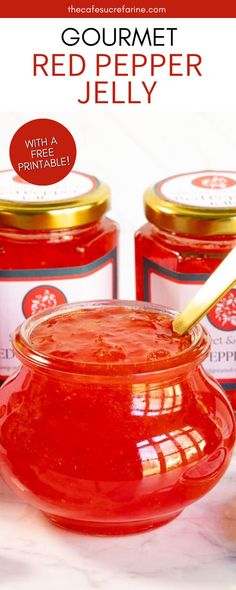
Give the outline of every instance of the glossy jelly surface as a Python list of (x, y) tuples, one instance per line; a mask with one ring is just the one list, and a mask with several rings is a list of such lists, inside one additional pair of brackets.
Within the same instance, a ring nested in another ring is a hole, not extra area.
[(127, 363), (133, 363), (137, 369), (139, 364), (149, 361), (157, 361), (160, 365), (162, 360), (168, 359), (189, 348), (191, 341), (190, 334), (183, 337), (173, 334), (171, 317), (166, 314), (136, 308), (112, 307), (107, 306), (106, 308), (86, 308), (67, 314), (59, 314), (40, 323), (30, 334), (30, 341), (33, 348), (39, 352), (49, 355), (87, 363), (97, 362), (102, 363), (119, 363), (119, 368), (113, 366), (113, 370), (122, 371), (122, 366)]
[[(0, 390), (0, 467), (2, 476), (16, 493), (41, 510), (56, 524), (83, 532), (98, 534), (121, 534), (137, 532), (159, 526), (176, 517), (188, 504), (198, 499), (215, 485), (223, 474), (229, 462), (235, 438), (235, 425), (232, 410), (219, 385), (205, 373), (199, 364), (209, 347), (204, 333), (199, 333), (195, 343), (190, 341), (190, 336), (175, 339), (170, 329), (171, 315), (157, 307), (127, 302), (125, 306), (115, 302), (107, 305), (96, 303), (92, 310), (87, 306), (62, 313), (62, 307), (46, 317), (31, 319), (31, 328), (28, 332), (28, 353), (24, 341), (28, 330), (22, 328), (14, 342), (18, 353), (25, 362), (20, 371), (6, 382)], [(163, 349), (169, 357), (153, 359)], [(146, 356), (150, 352), (152, 359), (146, 366)], [(143, 366), (151, 369), (143, 373)], [(43, 359), (47, 361), (43, 368)]]

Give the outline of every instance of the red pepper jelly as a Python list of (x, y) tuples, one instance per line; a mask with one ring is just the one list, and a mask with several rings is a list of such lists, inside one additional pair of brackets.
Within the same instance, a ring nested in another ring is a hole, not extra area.
[(71, 172), (66, 178), (55, 185), (45, 186), (37, 186), (24, 182), (12, 171), (2, 171), (0, 175), (0, 351), (0, 379), (4, 379), (17, 368), (18, 363), (11, 345), (10, 335), (23, 320), (39, 311), (66, 302), (91, 299), (91, 292), (96, 299), (108, 299), (117, 297), (117, 249), (118, 229), (116, 223), (104, 216), (109, 204), (109, 188), (94, 177), (76, 172)]
[(198, 499), (212, 488), (222, 476), (230, 460), (235, 436), (235, 422), (231, 407), (218, 383), (207, 375), (201, 365), (209, 350), (209, 337), (200, 325), (184, 337), (173, 334), (171, 327), (173, 313), (167, 309), (144, 303), (108, 301), (60, 306), (31, 317), (17, 331), (14, 338), (14, 346), (17, 355), (23, 364), (19, 371), (5, 382), (0, 391), (0, 469), (2, 476), (15, 492), (45, 513), (55, 524), (83, 532), (98, 534), (126, 534), (151, 529), (172, 520), (189, 504)]
[[(203, 283), (216, 268), (236, 243), (236, 172), (203, 171), (171, 177), (159, 182), (145, 193), (145, 210), (148, 221), (135, 235), (136, 252), (136, 293), (139, 300), (145, 300), (165, 305), (180, 311)], [(202, 321), (212, 337), (212, 349), (205, 363), (206, 368), (222, 385), (229, 397), (234, 409), (236, 410), (236, 287), (221, 299)]]

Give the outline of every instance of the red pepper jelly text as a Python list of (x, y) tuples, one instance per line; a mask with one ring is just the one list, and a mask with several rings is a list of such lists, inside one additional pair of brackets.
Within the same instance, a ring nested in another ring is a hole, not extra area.
[(198, 499), (214, 486), (223, 474), (230, 460), (235, 437), (235, 422), (232, 410), (218, 383), (206, 374), (201, 364), (209, 351), (209, 337), (200, 325), (184, 337), (175, 336), (170, 329), (174, 314), (167, 309), (145, 303), (110, 301), (64, 305), (29, 318), (15, 334), (14, 345), (17, 355), (23, 364), (19, 371), (7, 380), (1, 388), (0, 405), (0, 470), (4, 479), (16, 493), (45, 513), (53, 523), (82, 532), (101, 534), (123, 534), (152, 529), (173, 519), (189, 504)]
[[(136, 252), (136, 293), (138, 299), (163, 304), (180, 311), (188, 302), (200, 286), (216, 268), (227, 254), (236, 245), (236, 172), (212, 171), (202, 171), (171, 177), (159, 182), (145, 192), (145, 210), (148, 221), (135, 235)], [(202, 321), (212, 337), (212, 349), (205, 363), (206, 369), (222, 384), (236, 411), (236, 289), (234, 288), (220, 300)]]
[(72, 172), (63, 180), (52, 186), (36, 186), (25, 182), (12, 171), (2, 171), (0, 175), (0, 276), (1, 283), (0, 296), (0, 378), (4, 379), (16, 369), (18, 364), (11, 345), (10, 335), (24, 319), (42, 310), (67, 302), (91, 299), (91, 292), (94, 298), (110, 299), (117, 297), (117, 249), (118, 229), (116, 223), (105, 216), (109, 203), (109, 188), (91, 175)]

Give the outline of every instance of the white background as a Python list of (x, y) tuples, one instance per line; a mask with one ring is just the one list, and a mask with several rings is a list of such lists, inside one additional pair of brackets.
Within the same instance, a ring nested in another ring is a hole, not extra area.
[[(65, 110), (75, 110), (79, 117), (90, 107), (78, 105), (77, 100), (85, 79), (93, 80), (95, 53), (147, 53), (163, 53), (167, 57), (170, 52), (176, 54), (197, 53), (202, 55), (202, 77), (196, 76), (168, 77), (168, 68), (161, 68), (157, 73), (157, 82), (158, 90), (154, 104), (142, 108), (150, 110), (191, 112), (202, 111), (235, 111), (235, 60), (236, 48), (235, 19), (89, 19), (78, 19), (1, 19), (0, 24), (1, 86), (1, 110), (12, 111), (49, 109), (54, 111)], [(132, 49), (125, 45), (121, 47), (105, 47), (101, 44), (91, 48), (80, 43), (70, 48), (62, 43), (61, 36), (63, 30), (68, 27), (76, 27), (81, 32), (88, 27), (94, 27), (100, 30), (104, 27), (108, 30), (115, 27), (128, 27), (133, 29), (137, 26), (141, 34), (147, 27), (151, 30), (155, 27), (178, 27), (174, 37), (174, 46), (170, 47), (167, 35), (167, 44), (163, 47), (150, 47), (146, 45), (142, 48), (138, 43)], [(73, 77), (33, 77), (33, 53), (40, 54), (63, 54), (76, 53), (84, 55), (88, 63), (88, 69), (83, 78)], [(117, 79), (125, 92), (127, 77)], [(144, 69), (140, 69), (140, 79), (148, 79), (147, 71), (143, 77)], [(114, 106), (113, 110), (124, 112), (125, 106)], [(104, 105), (97, 105), (97, 112), (99, 116)], [(113, 72), (111, 68), (106, 73), (113, 80)], [(140, 104), (134, 108), (140, 114)]]
[(143, 192), (151, 184), (169, 175), (186, 171), (206, 169), (215, 169), (236, 170), (236, 113), (229, 114), (223, 113), (168, 113), (134, 112), (127, 109), (122, 113), (109, 112), (103, 109), (98, 116), (97, 109), (92, 109), (83, 114), (42, 112), (0, 114), (0, 170), (9, 166), (9, 143), (14, 133), (20, 125), (32, 118), (43, 117), (55, 118), (67, 127), (72, 133), (77, 144), (78, 154), (75, 168), (95, 175), (109, 184), (112, 190), (112, 209), (109, 215), (119, 222), (121, 227), (120, 271), (120, 296), (131, 298), (135, 297), (134, 282), (134, 268), (133, 235), (136, 229), (144, 223), (143, 204)]

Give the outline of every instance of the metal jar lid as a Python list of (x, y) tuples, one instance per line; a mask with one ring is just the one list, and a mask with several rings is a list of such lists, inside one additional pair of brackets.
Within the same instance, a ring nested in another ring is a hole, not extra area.
[(148, 189), (144, 195), (145, 211), (147, 219), (159, 228), (170, 232), (203, 236), (225, 235), (229, 234), (236, 235), (236, 172), (220, 171), (206, 171), (182, 174), (164, 179)]
[(79, 172), (73, 171), (64, 179), (56, 184), (47, 186), (38, 186), (30, 184), (21, 179), (13, 170), (0, 171), (0, 227), (27, 230), (47, 230), (77, 227), (97, 221), (109, 208), (110, 191), (107, 185), (103, 184), (95, 177)]

